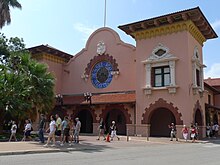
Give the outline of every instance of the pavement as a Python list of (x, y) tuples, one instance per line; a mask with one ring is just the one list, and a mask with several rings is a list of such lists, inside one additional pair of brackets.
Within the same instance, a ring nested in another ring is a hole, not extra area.
[[(45, 147), (40, 143), (36, 141), (16, 142), (0, 142), (0, 156), (7, 155), (15, 155), (26, 154), (43, 153), (62, 152), (83, 151), (87, 151), (87, 152), (96, 150), (97, 152), (103, 150), (115, 148), (128, 147), (134, 147), (148, 145), (159, 145), (172, 144), (187, 143), (191, 143), (191, 141), (185, 142), (182, 138), (177, 141), (172, 141), (171, 142), (169, 138), (156, 138), (152, 137), (148, 138), (144, 137), (140, 137), (132, 136), (128, 137), (124, 136), (120, 136), (120, 140), (119, 141), (116, 139), (110, 142), (106, 142), (101, 137), (101, 140), (96, 140), (98, 136), (80, 136), (80, 143), (78, 144), (74, 144), (70, 145), (68, 144), (64, 144), (64, 146), (60, 146), (60, 142), (56, 142), (56, 146), (54, 147), (51, 146)], [(209, 143), (210, 141), (205, 139), (203, 140), (199, 140), (195, 142), (197, 143)]]

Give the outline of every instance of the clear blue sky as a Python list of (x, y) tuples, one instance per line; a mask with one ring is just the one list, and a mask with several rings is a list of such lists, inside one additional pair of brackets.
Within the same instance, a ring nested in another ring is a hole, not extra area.
[[(8, 26), (3, 27), (2, 32), (8, 37), (16, 37), (23, 38), (27, 47), (38, 46), (36, 45), (47, 44), (70, 54), (74, 55), (85, 47), (86, 42), (90, 34), (98, 28), (103, 27), (104, 17), (104, 4), (105, 0), (36, 0), (18, 0), (22, 6), (22, 10), (15, 9), (11, 9), (12, 23)], [(122, 40), (131, 44), (135, 44), (134, 40), (119, 29), (117, 28), (118, 26), (166, 14), (199, 6), (202, 11), (219, 36), (220, 36), (220, 0), (107, 0), (107, 26), (118, 32)], [(205, 78), (210, 77), (220, 77), (220, 53), (219, 49), (220, 43), (220, 38), (208, 40), (204, 45), (204, 49), (203, 53), (204, 57), (204, 63), (207, 67), (205, 70)]]

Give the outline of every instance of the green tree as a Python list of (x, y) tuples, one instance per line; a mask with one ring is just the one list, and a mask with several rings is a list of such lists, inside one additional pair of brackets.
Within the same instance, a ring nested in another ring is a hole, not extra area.
[(8, 40), (5, 36), (1, 34), (0, 37), (0, 117), (3, 117), (7, 112), (11, 116), (19, 121), (23, 120), (26, 118), (30, 118), (34, 119), (37, 113), (45, 113), (49, 111), (53, 108), (54, 96), (54, 78), (52, 74), (47, 71), (47, 66), (32, 59), (30, 53), (25, 49), (25, 45), (23, 44), (23, 40), (16, 37)]
[(2, 28), (5, 24), (9, 24), (11, 23), (10, 8), (10, 7), (14, 8), (18, 8), (21, 9), (22, 7), (20, 3), (16, 0), (0, 0), (0, 29), (2, 29)]

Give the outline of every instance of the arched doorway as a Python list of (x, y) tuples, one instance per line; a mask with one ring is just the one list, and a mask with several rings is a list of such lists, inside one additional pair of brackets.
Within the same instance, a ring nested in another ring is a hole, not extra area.
[(199, 109), (197, 109), (195, 115), (195, 123), (199, 124), (198, 125), (198, 126), (202, 126), (203, 124), (202, 119), (202, 115)]
[(117, 134), (120, 135), (126, 135), (126, 119), (122, 111), (118, 109), (114, 109), (110, 111), (109, 111), (106, 116), (104, 122), (105, 120), (105, 126), (107, 131), (109, 131), (110, 126), (112, 121), (114, 120), (116, 122), (117, 130)]
[(82, 110), (77, 114), (77, 118), (78, 116), (81, 122), (81, 131), (79, 132), (84, 133), (93, 133), (93, 120), (91, 112), (88, 110)]
[(176, 124), (175, 116), (173, 114), (170, 110), (163, 108), (157, 108), (153, 113), (150, 119), (150, 126), (151, 124), (150, 131), (150, 136), (157, 137), (169, 137), (170, 135), (170, 131), (168, 127), (171, 123), (175, 123)]

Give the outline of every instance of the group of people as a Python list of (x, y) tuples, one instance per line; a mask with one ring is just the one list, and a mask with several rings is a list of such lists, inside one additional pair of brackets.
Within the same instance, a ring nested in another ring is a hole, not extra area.
[(209, 124), (209, 122), (206, 127), (206, 134), (208, 138), (212, 138), (210, 137), (216, 138), (218, 136), (219, 126), (217, 123), (213, 124), (214, 123)]
[[(195, 142), (199, 137), (199, 128), (197, 123), (193, 124), (191, 124), (191, 126), (189, 128), (185, 125), (183, 125), (183, 127), (181, 131), (182, 133), (182, 135), (185, 141), (189, 140), (188, 139), (192, 140), (192, 142)], [(219, 126), (217, 123), (211, 125), (208, 123), (206, 127), (206, 133), (208, 138), (213, 137), (214, 137), (218, 136)], [(173, 141), (173, 138), (176, 138), (176, 141), (178, 141), (177, 135), (177, 131), (176, 127), (174, 123), (170, 123), (172, 124), (167, 126), (170, 128), (170, 137), (171, 139), (169, 140)]]
[[(197, 140), (199, 136), (199, 128), (197, 123), (193, 124), (192, 123), (189, 129), (186, 125), (183, 125), (183, 127), (181, 131), (182, 133), (182, 135), (185, 141), (189, 140), (188, 139), (188, 138), (192, 140), (192, 142), (195, 142), (196, 138)], [(174, 123), (170, 123), (172, 124), (167, 126), (170, 128), (170, 137), (171, 139), (169, 140), (173, 141), (173, 138), (176, 138), (176, 141), (178, 141), (177, 135), (177, 131), (176, 126)]]
[[(32, 140), (31, 133), (32, 130), (33, 132), (32, 124), (30, 119), (26, 119), (25, 121), (24, 130), (23, 129), (24, 135), (21, 141), (26, 141), (26, 139)], [(17, 140), (16, 135), (18, 127), (15, 121), (12, 121), (11, 130), (11, 136), (10, 134), (9, 143), (13, 138), (16, 142)]]
[[(45, 132), (49, 132), (47, 141), (45, 145), (43, 146), (48, 146), (51, 140), (52, 140), (53, 144), (50, 146), (55, 146), (56, 140), (55, 141), (55, 136), (58, 136), (60, 141), (60, 145), (63, 146), (65, 142), (66, 143), (70, 143), (68, 144), (72, 145), (72, 143), (79, 143), (79, 136), (81, 125), (81, 121), (80, 123), (79, 118), (75, 118), (75, 123), (73, 119), (67, 116), (65, 116), (63, 120), (60, 118), (58, 114), (54, 115), (56, 116), (52, 115), (50, 117), (50, 121), (49, 126), (46, 130)], [(41, 143), (44, 143), (44, 136), (45, 120), (44, 115), (41, 115), (41, 118), (39, 126), (39, 138)]]
[(116, 136), (119, 141), (120, 139), (118, 135), (117, 137), (117, 129), (115, 121), (112, 121), (112, 123), (110, 127), (109, 126), (109, 130), (107, 134), (107, 137), (105, 137), (105, 132), (106, 130), (105, 125), (102, 117), (100, 120), (100, 122), (98, 128), (98, 139), (96, 140), (100, 140), (100, 136), (103, 136), (103, 140), (107, 140), (108, 141), (109, 136), (110, 138), (110, 140), (113, 141), (113, 140)]

